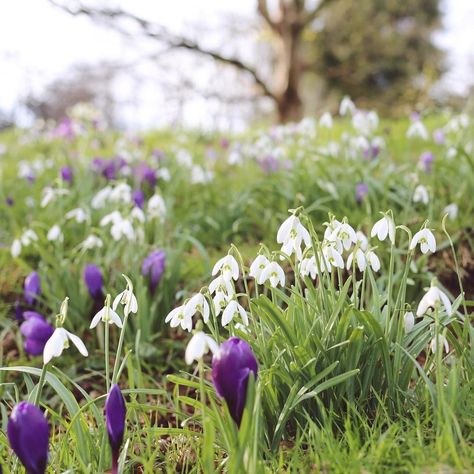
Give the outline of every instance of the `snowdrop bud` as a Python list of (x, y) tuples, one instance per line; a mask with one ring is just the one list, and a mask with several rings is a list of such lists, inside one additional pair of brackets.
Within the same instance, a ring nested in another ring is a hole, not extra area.
[(425, 186), (421, 185), (418, 185), (415, 189), (413, 196), (413, 202), (416, 203), (421, 202), (426, 205), (429, 201), (429, 195), (427, 190)]
[(105, 405), (105, 412), (106, 424), (110, 446), (111, 446), (113, 461), (114, 465), (117, 462), (120, 448), (122, 443), (125, 429), (126, 409), (125, 401), (118, 385), (114, 384), (108, 393)]
[(246, 400), (248, 380), (251, 372), (257, 377), (258, 367), (257, 361), (251, 348), (247, 342), (236, 337), (232, 337), (222, 344), (214, 355), (212, 362), (212, 380), (216, 390), (217, 394), (225, 400), (231, 415), (238, 426), (240, 424)]
[(415, 320), (413, 312), (409, 311), (404, 314), (404, 325), (405, 331), (406, 333), (410, 332), (413, 328), (415, 323)]
[(371, 237), (377, 236), (380, 241), (385, 241), (387, 234), (393, 246), (395, 243), (395, 224), (392, 218), (385, 214), (384, 217), (375, 223), (371, 231)]
[(28, 474), (44, 474), (46, 470), (48, 455), (49, 434), (50, 430), (48, 423), (40, 409), (36, 406), (25, 401), (22, 401), (15, 406), (13, 410), (7, 426), (7, 434), (10, 445), (24, 466)]
[(61, 241), (63, 240), (63, 236), (60, 226), (56, 224), (48, 231), (47, 235), (47, 239), (50, 241)]
[(420, 243), (420, 248), (423, 254), (426, 254), (429, 250), (433, 253), (436, 252), (436, 239), (430, 229), (424, 228), (417, 232), (413, 237), (410, 243), (409, 249), (411, 250), (415, 249), (416, 245)]
[(41, 283), (39, 275), (35, 270), (29, 274), (25, 279), (24, 286), (24, 299), (29, 305), (33, 305), (36, 301), (37, 297), (41, 295)]
[(186, 348), (185, 355), (185, 361), (189, 366), (194, 360), (198, 361), (210, 350), (214, 355), (218, 350), (218, 345), (213, 338), (201, 331), (196, 331), (190, 340)]
[(447, 339), (444, 335), (440, 334), (439, 334), (437, 338), (436, 336), (431, 340), (430, 344), (430, 348), (433, 353), (437, 353), (438, 347), (441, 347), (447, 353), (449, 353), (449, 345)]
[(453, 203), (452, 203), (448, 205), (443, 209), (443, 214), (447, 214), (448, 216), (451, 220), (455, 220), (458, 214), (458, 208), (457, 204)]

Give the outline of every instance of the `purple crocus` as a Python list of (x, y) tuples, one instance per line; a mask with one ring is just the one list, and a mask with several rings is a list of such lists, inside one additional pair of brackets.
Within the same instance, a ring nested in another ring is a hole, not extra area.
[(266, 174), (270, 174), (276, 172), (280, 169), (280, 163), (277, 158), (276, 158), (272, 155), (268, 155), (262, 159), (257, 160), (258, 163), (261, 168), (264, 172)]
[(132, 196), (133, 201), (138, 208), (142, 209), (145, 201), (145, 196), (142, 190), (141, 189), (137, 189), (133, 191)]
[(231, 415), (235, 422), (240, 425), (242, 415), (246, 400), (248, 380), (251, 371), (256, 378), (258, 370), (258, 365), (254, 354), (249, 344), (245, 341), (235, 337), (232, 337), (221, 345), (218, 352), (213, 356), (212, 363), (212, 380), (217, 392), (219, 396), (225, 399)]
[(67, 166), (63, 166), (60, 170), (60, 172), (62, 180), (66, 182), (70, 185), (72, 184), (73, 178), (73, 171), (71, 167)]
[(427, 173), (431, 173), (432, 171), (432, 166), (434, 159), (434, 155), (430, 152), (429, 151), (421, 154), (419, 160), (419, 166), (423, 171)]
[(59, 138), (65, 138), (71, 140), (74, 138), (75, 134), (74, 129), (74, 125), (71, 119), (69, 118), (64, 118), (53, 131), (53, 136)]
[(443, 145), (445, 142), (445, 134), (443, 130), (444, 129), (439, 128), (435, 130), (434, 129), (433, 136), (434, 140), (437, 145)]
[(165, 269), (166, 263), (166, 253), (162, 250), (155, 250), (148, 255), (144, 260), (142, 264), (142, 272), (143, 276), (150, 276), (150, 283), (151, 291), (154, 292), (158, 284), (161, 279)]
[(355, 198), (358, 203), (361, 203), (368, 194), (369, 190), (367, 184), (362, 182), (356, 184), (355, 189)]
[(17, 300), (16, 302), (15, 300), (14, 306), (15, 318), (19, 324), (23, 322), (24, 321), (24, 317), (23, 315), (25, 310), (23, 306), (19, 300)]
[(112, 453), (112, 474), (113, 474), (118, 472), (118, 460), (120, 447), (122, 443), (125, 429), (126, 408), (124, 398), (118, 385), (114, 384), (109, 391), (105, 405), (105, 413), (107, 430)]
[(157, 179), (156, 171), (150, 167), (147, 163), (141, 161), (134, 170), (134, 174), (139, 180), (140, 184), (147, 183), (153, 188), (156, 185)]
[(38, 273), (34, 271), (29, 274), (25, 279), (24, 286), (24, 299), (29, 305), (33, 305), (36, 301), (37, 297), (41, 294), (41, 283), (40, 278)]
[(103, 296), (102, 288), (103, 286), (103, 278), (102, 273), (100, 269), (97, 265), (93, 264), (87, 264), (84, 269), (83, 276), (84, 281), (90, 295), (94, 300), (100, 300)]
[(42, 354), (45, 344), (52, 335), (54, 331), (54, 329), (45, 319), (41, 314), (33, 311), (25, 311), (23, 314), (24, 321), (20, 327), (20, 331), (24, 338), (24, 348), (27, 353), (34, 356)]
[(44, 416), (42, 411), (36, 406), (25, 401), (22, 401), (15, 406), (8, 422), (7, 429), (7, 435), (11, 447), (22, 463), (25, 467), (27, 474), (43, 474), (46, 470), (48, 455), (49, 434), (50, 430), (48, 423)]
[(5, 200), (6, 204), (8, 207), (12, 207), (14, 204), (14, 200), (11, 196), (7, 196)]

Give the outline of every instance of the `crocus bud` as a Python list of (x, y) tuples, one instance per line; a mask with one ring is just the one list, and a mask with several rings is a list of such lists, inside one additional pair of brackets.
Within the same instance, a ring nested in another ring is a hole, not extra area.
[(7, 431), (8, 439), (11, 447), (22, 463), (25, 467), (27, 474), (43, 474), (46, 469), (48, 454), (49, 433), (50, 429), (48, 424), (41, 410), (36, 406), (25, 401), (22, 401), (14, 407), (10, 418), (8, 422)]
[(369, 191), (367, 184), (366, 184), (362, 182), (356, 184), (355, 191), (355, 196), (357, 203), (361, 203), (367, 195)]
[(243, 411), (246, 399), (248, 380), (251, 371), (256, 378), (258, 370), (257, 361), (249, 344), (245, 341), (235, 337), (232, 337), (221, 345), (218, 352), (213, 356), (212, 365), (212, 380), (217, 392), (219, 396), (225, 399), (231, 415), (235, 422), (240, 425)]
[(122, 443), (125, 429), (126, 407), (124, 398), (119, 387), (116, 383), (110, 390), (105, 405), (105, 413), (107, 430), (112, 453), (112, 457), (113, 465), (112, 472), (116, 472), (119, 454), (119, 450)]
[(63, 166), (60, 170), (61, 177), (63, 181), (67, 182), (68, 184), (72, 184), (73, 178), (73, 171), (71, 167), (67, 166)]
[(103, 296), (102, 288), (103, 286), (103, 279), (101, 271), (99, 267), (94, 264), (87, 264), (84, 269), (83, 276), (84, 281), (91, 297), (95, 300), (101, 299)]
[(142, 272), (143, 276), (150, 276), (150, 285), (152, 292), (156, 289), (156, 287), (160, 280), (164, 272), (166, 263), (166, 256), (164, 250), (157, 250), (150, 253), (144, 260), (142, 266)]
[(132, 196), (133, 201), (138, 208), (142, 209), (145, 201), (145, 196), (142, 190), (140, 189), (138, 189), (133, 191)]
[(33, 311), (26, 311), (23, 313), (24, 321), (20, 327), (20, 331), (24, 338), (24, 348), (27, 353), (34, 356), (42, 354), (45, 344), (52, 335), (54, 331), (54, 329), (44, 318), (41, 314)]
[(31, 305), (35, 303), (36, 299), (41, 293), (41, 284), (39, 274), (36, 272), (31, 272), (26, 278), (24, 284), (24, 298), (27, 303)]

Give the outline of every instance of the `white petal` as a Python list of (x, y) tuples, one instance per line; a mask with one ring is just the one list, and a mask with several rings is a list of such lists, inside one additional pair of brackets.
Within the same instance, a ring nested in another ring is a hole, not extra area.
[(136, 296), (132, 293), (131, 292), (130, 299), (131, 297), (130, 304), (130, 308), (129, 308), (132, 313), (136, 314), (138, 310), (138, 305)]
[(123, 296), (126, 290), (116, 296), (113, 302), (112, 307), (115, 312), (117, 308), (120, 303)]
[(277, 233), (277, 243), (284, 243), (287, 239), (290, 232), (295, 223), (296, 216), (292, 215), (291, 215), (282, 223)]
[(237, 304), (235, 300), (233, 300), (228, 304), (223, 313), (221, 322), (222, 326), (226, 326), (229, 322), (231, 322), (233, 318), (237, 308), (236, 307)]
[(441, 300), (446, 309), (448, 315), (451, 315), (452, 313), (452, 307), (451, 303), (449, 299), (445, 293), (438, 289), (438, 293)]
[(62, 353), (64, 349), (64, 345), (68, 337), (66, 331), (62, 328), (57, 328), (53, 333), (46, 343), (43, 350), (43, 358), (44, 364), (48, 364), (53, 357), (59, 357)]
[(242, 320), (245, 325), (248, 326), (249, 324), (248, 316), (247, 313), (243, 307), (239, 304), (238, 303), (237, 307)]
[(88, 352), (86, 347), (81, 339), (77, 336), (67, 331), (66, 330), (67, 335), (79, 351), (84, 357), (88, 357)]
[(222, 257), (224, 258), (219, 259), (214, 266), (212, 271), (212, 275), (216, 275), (224, 263), (226, 257)]
[(109, 308), (109, 313), (108, 315), (110, 320), (109, 322), (117, 325), (117, 327), (122, 328), (123, 326), (121, 318), (119, 316), (113, 309)]
[(95, 328), (102, 319), (105, 313), (106, 309), (105, 307), (98, 311), (92, 320), (91, 324), (90, 325), (90, 329)]
[(195, 360), (202, 358), (205, 350), (206, 343), (205, 334), (202, 332), (198, 332), (193, 335), (186, 348), (185, 355), (185, 362), (189, 365)]

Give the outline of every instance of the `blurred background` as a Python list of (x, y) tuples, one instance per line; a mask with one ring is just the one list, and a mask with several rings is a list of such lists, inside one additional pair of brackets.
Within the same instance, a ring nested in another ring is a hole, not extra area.
[(361, 107), (375, 109), (383, 116), (396, 116), (443, 106), (462, 108), (474, 91), (474, 0), (250, 0), (227, 1), (211, 0), (109, 0), (2, 0), (0, 15), (0, 128), (16, 125), (29, 127), (36, 119), (61, 120), (75, 103), (94, 103), (111, 126), (129, 131), (171, 126), (239, 131), (256, 122), (273, 123), (300, 120), (303, 116), (335, 111), (342, 97), (347, 94)]

